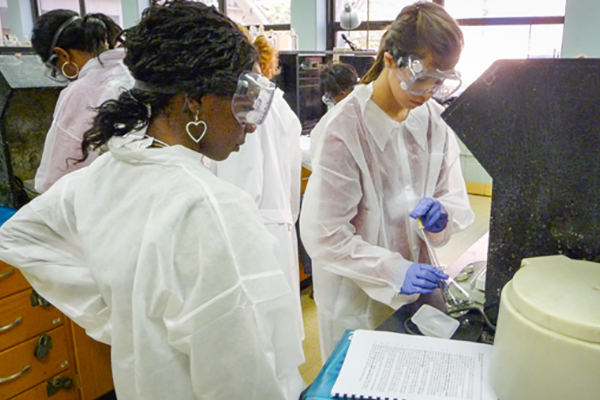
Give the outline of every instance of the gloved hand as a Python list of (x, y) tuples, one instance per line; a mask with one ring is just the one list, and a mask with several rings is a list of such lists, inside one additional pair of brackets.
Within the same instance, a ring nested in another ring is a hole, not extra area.
[(434, 198), (426, 197), (420, 201), (414, 210), (410, 212), (409, 216), (415, 219), (420, 218), (425, 230), (434, 233), (438, 233), (442, 231), (446, 228), (448, 221), (448, 214), (444, 209), (441, 203)]
[(400, 291), (401, 294), (413, 294), (417, 293), (426, 294), (433, 292), (439, 285), (440, 280), (444, 280), (450, 277), (442, 271), (429, 264), (414, 263), (407, 270), (403, 284)]

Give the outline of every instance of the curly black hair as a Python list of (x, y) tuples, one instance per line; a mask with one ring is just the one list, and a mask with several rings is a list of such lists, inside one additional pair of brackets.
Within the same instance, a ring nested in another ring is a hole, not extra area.
[(161, 5), (156, 3), (144, 11), (140, 23), (124, 32), (126, 55), (124, 62), (137, 82), (136, 87), (121, 94), (118, 100), (109, 100), (100, 106), (92, 128), (85, 133), (82, 144), (83, 160), (91, 149), (96, 149), (104, 144), (113, 136), (122, 136), (133, 130), (139, 130), (148, 126), (155, 115), (166, 107), (174, 94), (183, 93), (198, 101), (206, 94), (227, 96), (235, 93), (238, 78), (243, 71), (251, 69), (258, 56), (257, 52), (235, 23), (215, 9), (204, 4), (182, 0), (173, 0)]
[(107, 42), (109, 50), (114, 48), (120, 40), (122, 30), (120, 26), (109, 17), (100, 13), (86, 14), (83, 18), (74, 19), (66, 25), (62, 26), (79, 13), (70, 10), (58, 9), (47, 12), (38, 18), (33, 29), (31, 43), (35, 51), (45, 63), (54, 53), (52, 45), (56, 32), (63, 26), (63, 29), (54, 45), (65, 50), (73, 49), (91, 53), (97, 56)]

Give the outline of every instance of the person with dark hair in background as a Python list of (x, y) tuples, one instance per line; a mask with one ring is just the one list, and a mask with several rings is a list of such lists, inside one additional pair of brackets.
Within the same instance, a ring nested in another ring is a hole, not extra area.
[(35, 177), (35, 190), (41, 193), (48, 190), (61, 176), (90, 164), (97, 156), (98, 152), (92, 152), (84, 162), (78, 163), (75, 161), (81, 158), (81, 142), (83, 133), (91, 127), (95, 113), (93, 109), (100, 106), (104, 101), (118, 97), (121, 91), (133, 87), (133, 79), (122, 61), (125, 55), (123, 49), (116, 47), (122, 29), (107, 15), (96, 13), (80, 17), (75, 11), (59, 9), (47, 12), (38, 18), (34, 27), (31, 41), (34, 49), (48, 69), (52, 78), (71, 82), (60, 94), (55, 109), (52, 124), (47, 134), (41, 161)]
[(322, 100), (328, 107), (329, 110), (336, 104), (346, 97), (353, 89), (358, 82), (359, 78), (355, 69), (352, 65), (344, 63), (333, 63), (325, 66), (320, 74), (320, 84), (321, 92), (323, 93)]
[(19, 268), (38, 293), (84, 328), (90, 337), (111, 345), (113, 379), (118, 400), (143, 399), (215, 399), (296, 400), (305, 385), (297, 368), (305, 360), (294, 313), (294, 295), (275, 257), (276, 241), (259, 219), (256, 205), (245, 192), (217, 178), (202, 162), (203, 157), (222, 161), (243, 145), (246, 137), (265, 119), (276, 85), (251, 70), (257, 58), (256, 50), (230, 19), (202, 3), (169, 0), (163, 5), (155, 4), (144, 11), (139, 25), (127, 30), (125, 63), (136, 80), (134, 88), (103, 104), (83, 141), (83, 153), (107, 144), (108, 150), (87, 167), (64, 176), (49, 190), (26, 205), (0, 228), (0, 260)]
[(424, 234), (433, 246), (442, 246), (456, 233), (468, 227), (474, 220), (460, 166), (459, 148), (454, 134), (441, 117), (442, 108), (432, 97), (449, 95), (460, 86), (460, 78), (454, 69), (463, 48), (463, 35), (455, 20), (440, 6), (434, 3), (421, 1), (404, 8), (384, 36), (375, 63), (348, 97), (325, 115), (312, 132), (311, 147), (312, 172), (305, 194), (300, 226), (303, 242), (312, 260), (314, 293), (317, 308), (322, 357), (326, 360), (347, 329), (374, 329), (400, 307), (410, 303), (429, 303), (440, 308), (446, 308), (438, 286), (448, 276), (432, 265)]

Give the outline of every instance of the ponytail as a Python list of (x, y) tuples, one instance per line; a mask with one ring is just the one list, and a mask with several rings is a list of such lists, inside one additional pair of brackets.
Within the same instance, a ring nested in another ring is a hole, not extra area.
[(92, 126), (89, 130), (85, 132), (81, 147), (83, 157), (77, 161), (82, 163), (89, 155), (90, 151), (96, 150), (108, 142), (111, 137), (116, 136), (123, 136), (132, 131), (141, 130), (148, 126), (151, 121), (152, 113), (157, 113), (165, 108), (174, 94), (167, 94), (144, 91), (135, 89), (131, 89), (122, 93), (117, 100), (108, 100), (95, 110), (97, 113)]

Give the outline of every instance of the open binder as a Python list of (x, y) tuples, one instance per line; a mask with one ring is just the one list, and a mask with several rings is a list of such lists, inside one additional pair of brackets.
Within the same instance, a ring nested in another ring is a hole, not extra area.
[(334, 398), (358, 399), (417, 400), (497, 400), (490, 381), (489, 370), (493, 346), (485, 344), (387, 332), (363, 330), (356, 330), (349, 336), (350, 344), (341, 369), (330, 394)]

